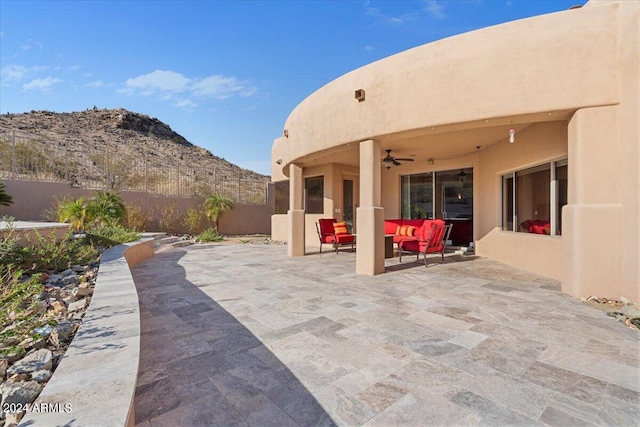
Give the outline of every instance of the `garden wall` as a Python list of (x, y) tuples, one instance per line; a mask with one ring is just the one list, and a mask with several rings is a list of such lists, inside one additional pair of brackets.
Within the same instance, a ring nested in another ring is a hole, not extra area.
[[(9, 206), (0, 206), (0, 216), (11, 216), (17, 220), (34, 221), (51, 220), (48, 213), (52, 208), (56, 200), (64, 197), (75, 198), (83, 197), (87, 199), (93, 197), (94, 191), (71, 187), (65, 183), (60, 183), (14, 180), (4, 180), (7, 193), (13, 197), (13, 204)], [(122, 191), (121, 195), (125, 202), (139, 207), (146, 221), (145, 231), (167, 231), (173, 233), (187, 233), (187, 229), (183, 223), (186, 211), (191, 207), (196, 207), (202, 203), (203, 198), (165, 197), (157, 196), (144, 192)], [(270, 234), (270, 225), (273, 208), (267, 205), (245, 204), (235, 204), (234, 210), (223, 213), (219, 222), (219, 232), (225, 235)], [(205, 219), (200, 227), (201, 231), (211, 225)]]

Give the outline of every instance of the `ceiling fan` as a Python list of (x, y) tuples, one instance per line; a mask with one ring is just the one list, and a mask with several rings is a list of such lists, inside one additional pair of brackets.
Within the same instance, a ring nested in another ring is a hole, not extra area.
[(411, 158), (398, 158), (391, 156), (391, 149), (386, 149), (387, 154), (385, 158), (381, 160), (384, 164), (386, 169), (390, 169), (392, 165), (399, 166), (401, 165), (400, 161), (409, 161), (413, 162), (415, 160)]

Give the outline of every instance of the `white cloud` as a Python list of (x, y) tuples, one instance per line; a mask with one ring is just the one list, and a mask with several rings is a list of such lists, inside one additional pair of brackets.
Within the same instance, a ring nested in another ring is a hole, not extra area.
[(180, 92), (185, 91), (190, 80), (181, 74), (176, 72), (160, 70), (156, 70), (151, 73), (126, 80), (125, 84), (130, 91), (140, 90), (150, 94), (156, 91), (161, 91)]
[[(124, 88), (117, 91), (131, 95), (156, 96), (162, 100), (172, 100), (178, 94), (203, 98), (226, 99), (234, 96), (249, 97), (257, 93), (258, 89), (247, 81), (240, 80), (234, 76), (213, 75), (203, 78), (189, 78), (180, 73), (170, 71), (156, 70), (151, 73), (126, 80)], [(198, 105), (194, 102), (185, 98), (176, 102), (175, 106), (186, 108), (192, 108)]]
[(388, 23), (395, 24), (403, 24), (415, 21), (419, 18), (417, 13), (405, 13), (401, 15), (397, 16), (392, 16), (382, 13), (380, 9), (371, 7), (366, 7), (366, 13)]
[(38, 89), (44, 92), (50, 92), (52, 86), (63, 81), (57, 78), (47, 77), (43, 79), (36, 79), (28, 83), (23, 85), (23, 89), (28, 90), (34, 89)]
[(178, 102), (173, 105), (180, 108), (184, 108), (190, 110), (196, 107), (198, 105), (190, 100), (186, 99)]
[(19, 81), (23, 79), (26, 75), (29, 69), (21, 65), (14, 64), (10, 64), (5, 66), (0, 69), (0, 75), (2, 79), (8, 82), (15, 81)]
[(366, 51), (370, 51), (369, 52), (374, 50), (374, 47), (370, 45), (366, 45), (365, 48)]
[(217, 99), (225, 99), (234, 95), (238, 95), (244, 97), (250, 96), (255, 93), (256, 89), (248, 86), (245, 82), (241, 82), (237, 78), (218, 75), (214, 75), (193, 83), (192, 90), (194, 95), (202, 97), (209, 97)]
[(84, 86), (92, 87), (96, 87), (96, 88), (105, 86), (105, 83), (102, 81), (98, 80), (87, 84)]
[(443, 5), (437, 0), (424, 0), (424, 10), (430, 15), (436, 18), (440, 19), (445, 17)]
[(43, 49), (43, 45), (42, 43), (37, 41), (29, 40), (28, 42), (21, 46), (21, 49), (24, 50), (29, 50), (35, 47), (39, 48), (41, 50)]

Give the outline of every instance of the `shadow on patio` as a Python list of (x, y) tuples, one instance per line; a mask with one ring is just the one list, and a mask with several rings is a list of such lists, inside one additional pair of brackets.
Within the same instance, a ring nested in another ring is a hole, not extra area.
[(153, 269), (144, 263), (132, 271), (138, 290), (141, 313), (141, 350), (138, 383), (135, 396), (135, 418), (137, 426), (180, 425), (248, 425), (334, 425), (333, 421), (316, 400), (280, 360), (273, 355), (247, 328), (186, 278), (184, 268), (178, 264), (185, 253), (181, 251), (157, 254), (153, 259)]

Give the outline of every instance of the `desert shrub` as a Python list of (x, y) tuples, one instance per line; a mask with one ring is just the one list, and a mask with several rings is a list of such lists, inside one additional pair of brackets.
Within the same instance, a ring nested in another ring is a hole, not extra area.
[(177, 203), (174, 201), (170, 201), (167, 203), (165, 203), (158, 207), (158, 222), (161, 229), (163, 231), (174, 234), (179, 232), (182, 223), (180, 214), (177, 208)]
[[(23, 280), (22, 270), (9, 270), (0, 275), (0, 326), (4, 327), (16, 321), (18, 327), (5, 329), (0, 334), (0, 342), (6, 354), (15, 353), (23, 353), (24, 349), (16, 345), (31, 333), (33, 329), (43, 322), (38, 312), (39, 295), (42, 291), (42, 276), (35, 275)], [(14, 344), (9, 346), (5, 344)]]
[(19, 244), (17, 238), (13, 236), (13, 234), (10, 230), (0, 241), (0, 276), (11, 270), (26, 264), (31, 257), (30, 249)]
[(28, 239), (29, 255), (27, 265), (23, 264), (21, 267), (30, 269), (36, 271), (44, 271), (49, 270), (62, 271), (76, 264), (88, 264), (97, 260), (99, 256), (99, 252), (91, 242), (81, 237), (75, 237), (71, 234), (67, 234), (63, 239), (59, 240), (53, 231), (48, 236), (44, 236), (35, 231), (34, 237)]
[(142, 231), (146, 230), (148, 225), (147, 218), (141, 206), (137, 204), (129, 203), (125, 203), (126, 210), (126, 214), (123, 222), (125, 226), (129, 229), (138, 231)]
[(196, 238), (196, 242), (204, 243), (209, 242), (218, 242), (223, 240), (224, 238), (223, 236), (218, 234), (216, 229), (212, 228), (208, 228), (197, 236)]
[(184, 217), (183, 224), (187, 230), (191, 235), (195, 235), (201, 227), (202, 221), (204, 217), (204, 214), (201, 209), (197, 208), (189, 208), (186, 212)]

